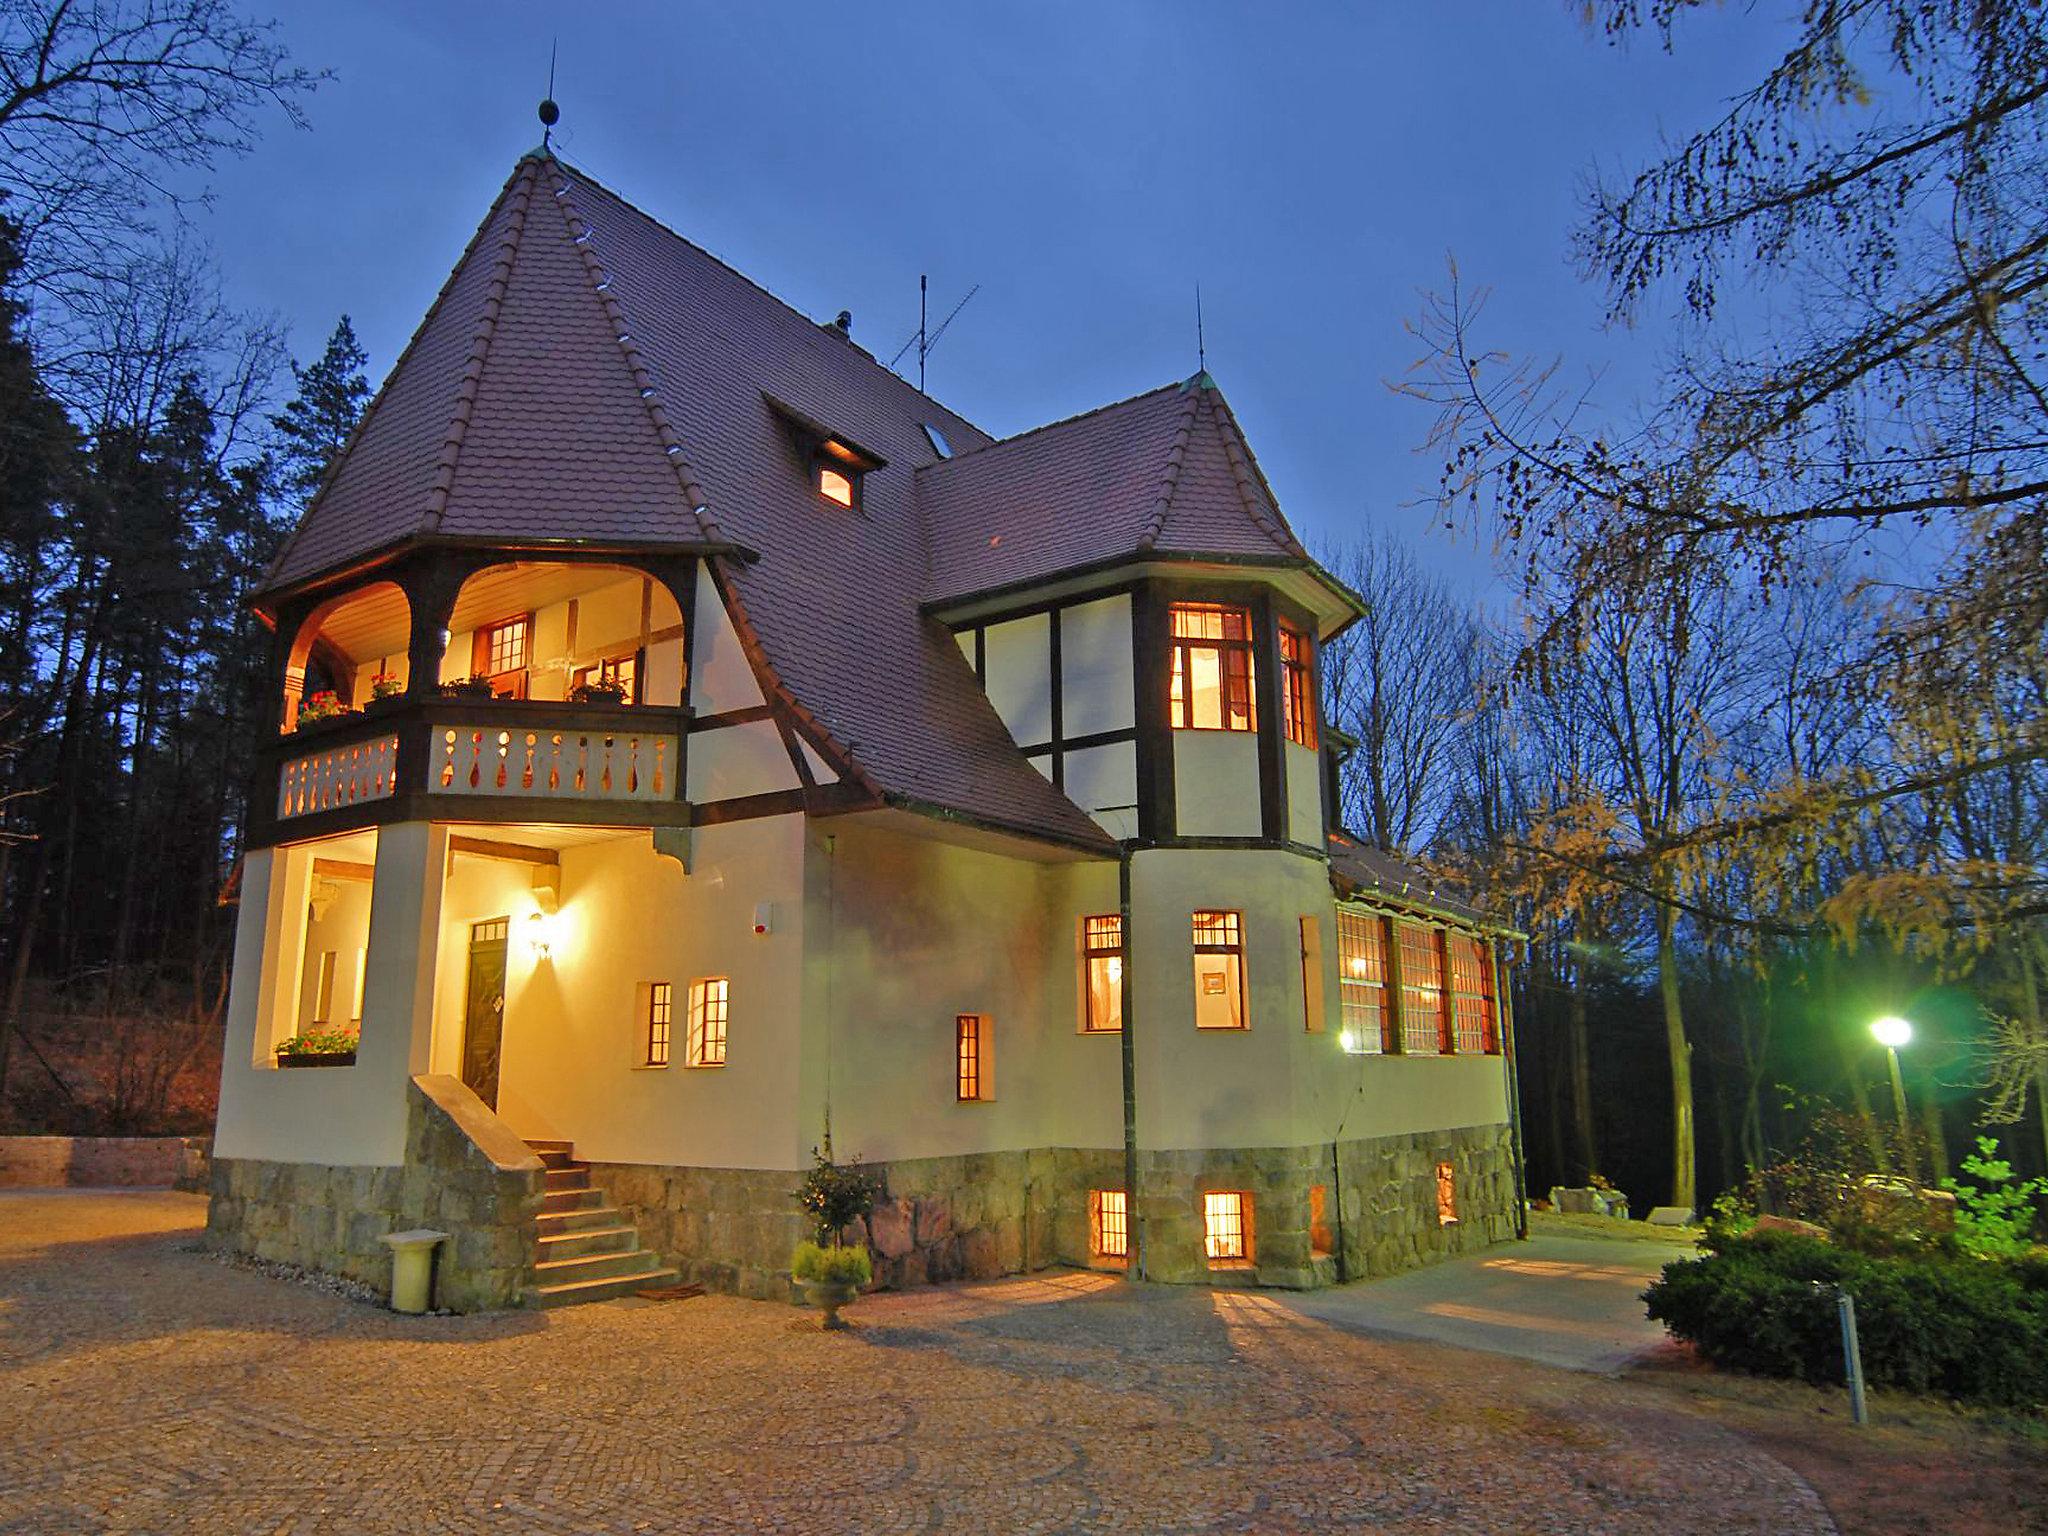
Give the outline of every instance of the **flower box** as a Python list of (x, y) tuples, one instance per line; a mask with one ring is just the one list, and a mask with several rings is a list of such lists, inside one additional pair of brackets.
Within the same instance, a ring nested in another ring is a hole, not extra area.
[(280, 1051), (276, 1056), (276, 1064), (280, 1069), (292, 1068), (353, 1066), (357, 1059), (356, 1052), (352, 1051), (321, 1053), (287, 1053)]

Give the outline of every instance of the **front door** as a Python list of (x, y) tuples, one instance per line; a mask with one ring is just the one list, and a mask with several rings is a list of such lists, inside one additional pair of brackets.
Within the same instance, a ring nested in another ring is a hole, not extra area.
[(472, 925), (469, 949), (462, 1068), (462, 1080), (488, 1106), (495, 1110), (497, 1102), (507, 963), (508, 919), (499, 918)]

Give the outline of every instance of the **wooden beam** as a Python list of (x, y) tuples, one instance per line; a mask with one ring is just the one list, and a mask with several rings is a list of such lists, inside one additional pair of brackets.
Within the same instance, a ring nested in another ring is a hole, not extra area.
[(313, 862), (313, 874), (343, 880), (354, 880), (368, 882), (374, 880), (375, 864), (321, 857), (316, 857)]
[(451, 834), (449, 841), (450, 852), (558, 868), (560, 863), (558, 850), (510, 842)]

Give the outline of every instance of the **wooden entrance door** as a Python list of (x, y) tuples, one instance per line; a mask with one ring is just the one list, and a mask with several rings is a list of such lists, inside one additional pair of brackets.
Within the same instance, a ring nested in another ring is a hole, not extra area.
[(494, 1111), (497, 1105), (508, 946), (509, 919), (497, 918), (472, 925), (469, 949), (462, 1066), (462, 1080)]

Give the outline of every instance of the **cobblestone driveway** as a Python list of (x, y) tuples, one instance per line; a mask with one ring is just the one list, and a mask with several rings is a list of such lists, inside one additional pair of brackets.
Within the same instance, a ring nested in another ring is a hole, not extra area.
[(1706, 1420), (1632, 1399), (1606, 1382), (1437, 1346), (1355, 1337), (1252, 1294), (1133, 1289), (1074, 1273), (862, 1299), (855, 1333), (827, 1336), (801, 1310), (719, 1297), (453, 1319), (411, 1319), (214, 1262), (193, 1251), (204, 1203), (186, 1195), (0, 1194), (0, 1531), (498, 1532), (1265, 1531), (1830, 1531), (1817, 1498), (1785, 1468)]

